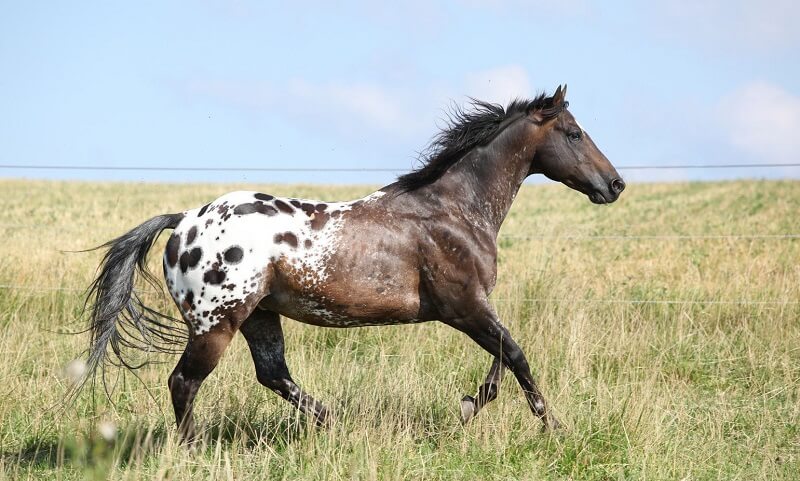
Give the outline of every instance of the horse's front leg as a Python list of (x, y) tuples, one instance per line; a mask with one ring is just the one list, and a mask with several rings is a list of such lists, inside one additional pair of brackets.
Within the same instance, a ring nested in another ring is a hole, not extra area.
[(502, 362), (516, 377), (525, 395), (532, 412), (541, 419), (544, 424), (544, 429), (556, 429), (561, 425), (556, 418), (549, 412), (544, 398), (534, 380), (527, 360), (522, 350), (513, 339), (508, 330), (498, 321), (496, 314), (486, 302), (481, 309), (474, 311), (476, 313), (466, 317), (450, 319), (443, 322), (465, 333), (479, 345)]
[(461, 401), (461, 418), (462, 424), (466, 424), (487, 404), (492, 401), (497, 397), (500, 384), (504, 374), (505, 368), (500, 359), (495, 357), (483, 385), (479, 387), (478, 392), (475, 397), (466, 394)]

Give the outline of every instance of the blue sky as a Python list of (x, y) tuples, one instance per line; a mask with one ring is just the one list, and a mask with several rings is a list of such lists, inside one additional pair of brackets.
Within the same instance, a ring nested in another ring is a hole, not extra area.
[[(0, 2), (0, 164), (204, 167), (352, 167), (408, 169), (415, 165), (415, 156), (442, 124), (443, 112), (451, 102), (462, 104), (468, 95), (499, 103), (567, 83), (571, 110), (615, 165), (800, 162), (800, 3), (793, 1), (680, 1), (624, 2), (489, 0), (390, 3), (262, 2), (241, 0), (189, 2)], [(393, 180), (394, 173), (278, 173), (46, 171), (0, 169), (0, 177), (34, 177), (111, 180), (384, 183)], [(753, 177), (800, 177), (800, 167), (771, 169), (623, 172), (625, 178), (643, 181)]]

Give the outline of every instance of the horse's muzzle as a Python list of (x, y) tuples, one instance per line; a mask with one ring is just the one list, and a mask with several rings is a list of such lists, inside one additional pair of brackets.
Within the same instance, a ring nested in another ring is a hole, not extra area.
[(610, 181), (605, 188), (595, 190), (594, 192), (588, 194), (590, 201), (596, 204), (607, 204), (615, 202), (626, 186), (625, 182), (620, 178), (617, 177)]

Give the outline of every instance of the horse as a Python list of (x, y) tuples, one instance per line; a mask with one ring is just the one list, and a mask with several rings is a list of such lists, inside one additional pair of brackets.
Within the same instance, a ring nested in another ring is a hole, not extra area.
[[(467, 108), (454, 108), (447, 123), (420, 155), (421, 166), (366, 197), (348, 202), (328, 202), (279, 197), (259, 192), (231, 192), (201, 207), (174, 214), (158, 215), (102, 246), (108, 248), (86, 298), (91, 307), (88, 376), (108, 360), (133, 368), (124, 358), (126, 347), (176, 352), (185, 343), (182, 354), (168, 381), (178, 432), (183, 440), (194, 440), (193, 402), (203, 381), (213, 371), (237, 331), (243, 335), (252, 354), (257, 380), (322, 426), (330, 425), (335, 416), (326, 406), (301, 389), (291, 376), (285, 358), (281, 316), (316, 326), (336, 328), (389, 325), (439, 321), (466, 334), (493, 357), (490, 370), (475, 396), (465, 395), (461, 401), (461, 422), (466, 423), (496, 397), (505, 368), (515, 375), (530, 408), (546, 430), (559, 427), (533, 377), (526, 357), (488, 301), (497, 280), (497, 234), (525, 178), (540, 173), (586, 195), (595, 205), (615, 202), (625, 187), (623, 179), (568, 110), (565, 86), (558, 86), (553, 95), (513, 100), (506, 107), (473, 99)], [(137, 274), (154, 281), (146, 266), (147, 253), (162, 231), (173, 228), (163, 255), (163, 270), (167, 288), (183, 319), (183, 323), (144, 305), (135, 286)]]

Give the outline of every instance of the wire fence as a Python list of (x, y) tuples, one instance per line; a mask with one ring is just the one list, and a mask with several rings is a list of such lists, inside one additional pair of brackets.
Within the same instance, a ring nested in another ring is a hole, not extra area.
[[(518, 240), (555, 240), (578, 241), (613, 240), (623, 241), (628, 240), (634, 241), (641, 240), (666, 241), (715, 240), (789, 240), (800, 239), (800, 233), (783, 233), (779, 234), (675, 234), (653, 235), (629, 235), (623, 234), (619, 235), (591, 234), (554, 234), (510, 235), (500, 234), (497, 239)], [(50, 228), (60, 230), (76, 229), (81, 230), (89, 226), (75, 224), (65, 225), (32, 223), (30, 224), (0, 224), (0, 229), (31, 229)]]
[(502, 235), (498, 237), (502, 239), (523, 240), (535, 240), (539, 239), (546, 240), (550, 239), (557, 240), (773, 240), (800, 239), (800, 234), (738, 234), (716, 235), (605, 235), (568, 235)]
[[(0, 169), (18, 170), (22, 169), (41, 170), (72, 170), (95, 171), (147, 171), (192, 172), (401, 172), (409, 170), (409, 167), (213, 167), (191, 166), (131, 166), (95, 165), (19, 164), (0, 164)], [(624, 165), (614, 166), (618, 170), (661, 170), (684, 169), (715, 169), (750, 168), (783, 168), (800, 167), (800, 163), (734, 163), (732, 164), (682, 164), (660, 165)]]
[[(736, 299), (732, 300), (676, 299), (621, 299), (599, 298), (491, 298), (490, 301), (498, 303), (513, 302), (556, 304), (571, 303), (604, 304), (662, 305), (758, 305), (765, 306), (798, 305), (800, 301), (794, 300), (781, 300), (777, 299), (763, 300)], [(37, 292), (53, 292), (87, 293), (86, 289), (55, 286), (38, 286), (7, 284), (0, 284), (0, 290), (11, 290)], [(161, 294), (161, 292), (150, 290), (137, 291), (141, 294)]]

